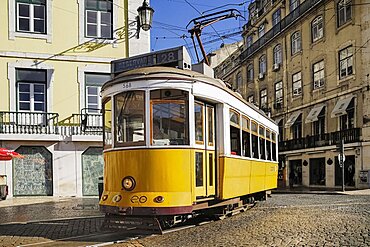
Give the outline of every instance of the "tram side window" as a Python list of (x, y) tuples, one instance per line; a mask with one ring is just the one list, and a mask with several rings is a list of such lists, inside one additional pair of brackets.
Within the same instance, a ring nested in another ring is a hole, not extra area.
[(270, 131), (266, 129), (266, 159), (268, 160), (272, 160), (271, 157), (271, 133)]
[(188, 92), (174, 89), (162, 89), (160, 90), (154, 90), (150, 92), (151, 114), (151, 144), (156, 146), (171, 145), (189, 145), (189, 141), (188, 106)]
[(130, 91), (119, 94), (115, 97), (115, 117), (116, 125), (115, 129), (116, 141), (119, 146), (136, 146), (145, 144), (145, 128), (144, 124), (145, 116), (145, 91)]
[(232, 110), (230, 110), (230, 134), (231, 154), (234, 155), (241, 155), (240, 135), (240, 115), (234, 111)]
[(272, 139), (271, 137), (272, 141), (272, 160), (274, 161), (278, 160), (275, 158), (277, 157), (276, 150), (277, 152), (276, 145), (276, 139), (277, 141), (276, 136), (276, 135), (273, 131), (272, 135)]
[(204, 127), (203, 129), (204, 123), (204, 105), (201, 103), (195, 102), (194, 106), (195, 124), (195, 140), (197, 144), (203, 144), (204, 142)]
[(247, 157), (251, 157), (251, 153), (250, 138), (250, 120), (247, 118), (243, 116), (242, 121), (242, 134), (243, 156)]
[(104, 102), (103, 107), (103, 112), (104, 112), (103, 116), (104, 120), (103, 119), (104, 124), (103, 129), (104, 127), (103, 132), (104, 148), (111, 148), (112, 146), (112, 102), (110, 98)]
[(257, 130), (258, 126), (257, 123), (253, 122), (251, 122), (251, 127), (252, 145), (252, 157), (258, 159), (259, 159), (258, 144), (258, 134)]
[(259, 127), (259, 131), (260, 147), (260, 159), (266, 159), (265, 146), (265, 129), (261, 126)]

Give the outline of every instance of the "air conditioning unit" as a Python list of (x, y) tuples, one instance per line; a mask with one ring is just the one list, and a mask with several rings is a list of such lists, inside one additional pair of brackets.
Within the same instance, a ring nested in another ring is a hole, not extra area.
[(275, 71), (279, 70), (280, 66), (280, 64), (274, 63), (273, 66), (272, 70)]
[(259, 78), (260, 79), (264, 79), (265, 74), (263, 73), (259, 73), (258, 79)]

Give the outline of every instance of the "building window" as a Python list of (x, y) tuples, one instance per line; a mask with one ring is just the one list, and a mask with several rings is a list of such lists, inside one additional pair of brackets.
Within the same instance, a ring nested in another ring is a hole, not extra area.
[(318, 136), (316, 135), (321, 135), (325, 133), (325, 107), (323, 107), (323, 108), (317, 117), (318, 120), (313, 122), (313, 135)]
[(348, 47), (340, 51), (339, 52), (339, 61), (340, 75), (340, 79), (353, 74), (353, 47), (351, 46)]
[(297, 52), (301, 51), (301, 35), (299, 31), (298, 31), (294, 33), (293, 33), (291, 37), (291, 51), (292, 55), (296, 54)]
[(258, 29), (258, 37), (261, 38), (265, 33), (265, 24), (261, 24)]
[(342, 114), (339, 118), (340, 124), (340, 130), (342, 130), (353, 129), (355, 126), (354, 120), (355, 121), (354, 115), (355, 117), (354, 110), (355, 112), (354, 103), (354, 98), (352, 98), (352, 99), (348, 106), (346, 110), (347, 114), (343, 115)]
[(248, 96), (247, 100), (248, 102), (253, 104), (254, 102), (254, 95), (249, 95), (251, 96)]
[(86, 87), (85, 91), (86, 101), (86, 108), (87, 106), (86, 112), (89, 113), (99, 113), (101, 108), (101, 99), (100, 94), (101, 86), (110, 79), (110, 75), (108, 74), (86, 73), (85, 74), (85, 81)]
[(282, 81), (275, 83), (275, 102), (276, 106), (275, 107), (276, 109), (280, 109), (281, 107), (281, 106), (283, 99), (283, 94)]
[(240, 71), (237, 75), (236, 82), (237, 80), (237, 86), (236, 84), (237, 88), (237, 89), (240, 93), (242, 89), (242, 87), (243, 81), (241, 72)]
[(298, 139), (302, 138), (302, 115), (301, 113), (294, 123), (291, 128), (293, 137), (293, 139)]
[(284, 122), (283, 117), (282, 120), (281, 118), (279, 122), (278, 120), (279, 135), (279, 142), (283, 142), (284, 140), (284, 130), (285, 130), (284, 126)]
[(246, 42), (246, 46), (247, 48), (251, 46), (253, 43), (253, 37), (254, 36), (250, 35), (248, 36), (247, 37)]
[(317, 17), (312, 21), (311, 27), (312, 33), (312, 42), (314, 42), (322, 38), (323, 36), (323, 19), (321, 15)]
[(297, 72), (299, 73), (293, 74), (292, 79), (293, 96), (297, 96), (302, 94), (302, 87), (301, 72)]
[(290, 0), (289, 5), (290, 3), (289, 8), (290, 6), (290, 12), (291, 12), (297, 8), (299, 6), (300, 2), (299, 0)]
[(260, 91), (260, 108), (266, 110), (268, 106), (267, 95), (267, 89), (264, 89)]
[(280, 8), (274, 12), (272, 16), (272, 26), (274, 26), (278, 24), (281, 20), (281, 10)]
[(263, 75), (266, 74), (266, 55), (262, 55), (259, 60), (259, 73)]
[(46, 111), (46, 70), (34, 70), (20, 69), (16, 69), (17, 91), (18, 101), (17, 105), (19, 111), (44, 112)]
[(45, 34), (46, 32), (46, 0), (17, 0), (17, 32), (27, 32)]
[(352, 1), (350, 0), (342, 0), (338, 3), (337, 8), (337, 17), (338, 27), (342, 26), (344, 24), (352, 19)]
[(249, 82), (253, 82), (254, 79), (254, 75), (253, 64), (249, 64), (247, 68), (247, 81)]
[(103, 0), (85, 0), (85, 37), (104, 38), (108, 38), (108, 39), (112, 38), (112, 2)]
[(313, 89), (317, 89), (320, 88), (324, 86), (324, 60), (321, 61), (317, 63), (313, 64), (313, 81), (314, 79)]
[(273, 54), (274, 64), (279, 65), (282, 63), (282, 56), (281, 45), (279, 44), (275, 46), (273, 50)]

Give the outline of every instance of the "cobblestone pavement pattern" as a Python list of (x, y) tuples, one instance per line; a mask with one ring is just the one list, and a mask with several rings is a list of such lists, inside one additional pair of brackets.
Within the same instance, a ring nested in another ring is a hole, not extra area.
[(40, 242), (47, 242), (51, 240), (70, 238), (76, 236), (92, 234), (99, 232), (103, 220), (102, 215), (98, 209), (98, 199), (91, 198), (75, 199), (67, 199), (59, 201), (16, 206), (0, 207), (0, 246), (17, 246)]
[(311, 194), (297, 195), (276, 194), (247, 212), (233, 216), (224, 220), (160, 236), (153, 236), (121, 244), (117, 244), (113, 246), (127, 247), (150, 246), (224, 246), (370, 246), (370, 196), (326, 195), (315, 195)]

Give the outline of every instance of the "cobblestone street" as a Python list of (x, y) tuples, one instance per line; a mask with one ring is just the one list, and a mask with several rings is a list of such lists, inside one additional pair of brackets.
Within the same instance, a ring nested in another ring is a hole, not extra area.
[[(115, 247), (152, 246), (370, 246), (370, 195), (338, 195), (316, 194), (274, 194), (266, 201), (258, 204), (252, 209), (224, 220), (165, 234), (161, 236), (152, 236), (118, 244), (110, 245)], [(0, 201), (0, 246), (83, 246), (127, 239), (129, 235), (122, 233), (103, 237), (104, 233), (99, 230), (102, 219), (96, 205), (97, 199), (70, 199), (57, 202), (48, 202), (30, 205), (2, 207)]]
[(161, 236), (154, 236), (114, 246), (221, 246), (370, 246), (370, 196), (323, 195), (307, 194), (302, 195), (290, 194), (275, 194), (267, 201), (259, 204), (251, 210), (224, 220)]

